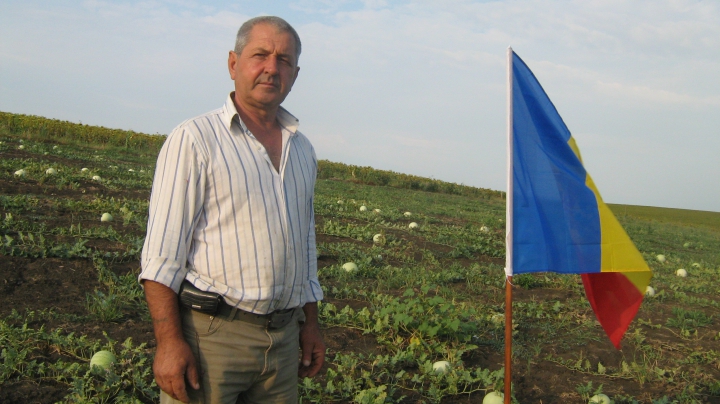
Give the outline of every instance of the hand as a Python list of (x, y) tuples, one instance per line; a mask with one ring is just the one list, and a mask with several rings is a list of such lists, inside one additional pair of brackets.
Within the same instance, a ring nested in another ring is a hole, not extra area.
[(156, 382), (160, 388), (174, 399), (187, 403), (189, 402), (186, 387), (186, 382), (196, 390), (200, 388), (198, 380), (198, 374), (194, 356), (188, 344), (183, 340), (174, 339), (176, 340), (166, 341), (158, 345), (154, 361), (153, 368)]
[(315, 376), (320, 370), (324, 362), (325, 356), (325, 345), (322, 338), (318, 324), (315, 320), (314, 322), (306, 322), (302, 327), (300, 333), (300, 344), (302, 352), (302, 359), (299, 367), (298, 374), (301, 378)]
[(148, 306), (153, 322), (157, 346), (153, 367), (155, 378), (159, 387), (174, 399), (184, 402), (189, 402), (186, 390), (186, 379), (195, 390), (200, 388), (198, 381), (198, 374), (194, 356), (189, 346), (183, 337), (177, 295), (172, 289), (165, 285), (154, 281), (145, 280), (143, 284)]
[(318, 323), (318, 306), (317, 302), (306, 303), (302, 308), (306, 319), (300, 331), (300, 345), (302, 352), (302, 357), (298, 372), (299, 377), (313, 377), (318, 373), (324, 363), (325, 355), (325, 345), (323, 341)]

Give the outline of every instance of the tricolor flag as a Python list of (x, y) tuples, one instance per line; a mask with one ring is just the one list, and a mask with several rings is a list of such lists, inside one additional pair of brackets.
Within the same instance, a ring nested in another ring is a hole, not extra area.
[(584, 168), (579, 150), (570, 132), (538, 81), (528, 67), (510, 48), (508, 57), (511, 67), (509, 77), (508, 158), (507, 255), (506, 271), (508, 275), (547, 271), (571, 274), (581, 274), (588, 299), (600, 323), (616, 348), (639, 308), (652, 274), (641, 255), (610, 210), (604, 203), (590, 176)]

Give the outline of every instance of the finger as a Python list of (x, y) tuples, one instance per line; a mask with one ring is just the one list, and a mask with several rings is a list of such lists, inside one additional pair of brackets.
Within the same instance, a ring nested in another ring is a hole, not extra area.
[(159, 388), (174, 399), (176, 399), (176, 398), (173, 391), (172, 383), (168, 381), (168, 379), (156, 375), (156, 382)]
[(320, 370), (324, 362), (324, 351), (316, 351), (313, 356), (313, 360), (311, 366), (308, 370), (308, 377), (312, 377), (316, 375)]
[(307, 359), (306, 360), (305, 355), (303, 355), (302, 364), (303, 367), (308, 367), (310, 366), (312, 362), (311, 359)]
[(312, 352), (313, 344), (308, 342), (303, 342), (302, 345), (302, 364), (305, 368), (311, 365), (312, 357)]
[(188, 364), (186, 376), (188, 383), (193, 389), (197, 390), (200, 388), (198, 372), (197, 373), (197, 368), (194, 362), (194, 361), (189, 364)]
[(303, 347), (301, 360), (298, 366), (298, 375), (302, 378), (307, 377), (310, 369), (309, 367), (311, 363), (311, 361), (306, 358), (310, 356), (311, 355), (306, 352), (310, 352), (308, 348)]
[(308, 377), (312, 377), (310, 376), (311, 368), (309, 367), (303, 367), (305, 366), (299, 368), (298, 375), (300, 378)]
[(306, 367), (302, 367), (298, 372), (300, 377), (313, 377), (318, 374), (322, 366), (322, 363), (317, 363), (313, 362), (311, 366)]
[(182, 377), (178, 378), (174, 378), (172, 384), (173, 394), (171, 394), (174, 399), (187, 403), (189, 402), (189, 397), (187, 396), (185, 383)]
[(324, 363), (325, 354), (324, 347), (320, 344), (315, 344), (313, 349), (308, 349), (303, 353), (309, 352), (308, 356), (311, 356), (312, 359), (306, 363), (303, 360), (303, 366), (301, 366), (298, 373), (300, 377), (313, 377), (319, 372), (322, 367)]
[(320, 361), (320, 363), (323, 363), (325, 358), (325, 352), (326, 354), (325, 345), (323, 344), (318, 344), (320, 345), (316, 346), (316, 351), (314, 352), (314, 356), (316, 361)]

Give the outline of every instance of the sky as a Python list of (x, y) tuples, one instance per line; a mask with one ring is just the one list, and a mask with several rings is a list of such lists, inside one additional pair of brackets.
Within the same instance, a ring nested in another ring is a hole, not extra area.
[(312, 0), (234, 1), (217, 0), (75, 1), (0, 0), (0, 110), (155, 134), (168, 134), (182, 121), (220, 107), (233, 87), (226, 64), (238, 27), (248, 18), (267, 14), (281, 16), (294, 26), (302, 39), (301, 71), (284, 107), (300, 119), (300, 130), (312, 141), (319, 159), (382, 169), (497, 190), (506, 190), (506, 53), (509, 46), (529, 65), (560, 113), (582, 152), (584, 164), (606, 202), (720, 212), (720, 2), (713, 0), (519, 0), (515, 1), (427, 0), (389, 1)]

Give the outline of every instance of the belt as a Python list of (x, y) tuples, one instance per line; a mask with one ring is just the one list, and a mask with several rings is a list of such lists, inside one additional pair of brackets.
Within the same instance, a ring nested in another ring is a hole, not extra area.
[(293, 319), (296, 308), (294, 308), (275, 311), (271, 313), (263, 315), (249, 312), (235, 308), (222, 301), (219, 305), (215, 317), (221, 318), (228, 321), (232, 321), (236, 320), (245, 322), (256, 325), (260, 325), (269, 329), (279, 329), (285, 327)]
[(179, 292), (179, 301), (182, 307), (220, 318), (230, 321), (238, 320), (272, 329), (278, 329), (284, 327), (293, 319), (296, 308), (286, 309), (277, 311), (264, 315), (256, 314), (241, 310), (227, 304), (221, 295), (211, 292), (207, 292), (200, 290), (188, 281), (184, 280)]

